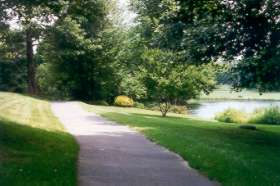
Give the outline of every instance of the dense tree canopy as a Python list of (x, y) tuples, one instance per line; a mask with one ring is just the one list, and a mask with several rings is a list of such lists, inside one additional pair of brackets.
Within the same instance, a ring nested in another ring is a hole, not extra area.
[[(142, 35), (149, 40), (152, 47), (157, 47), (179, 51), (185, 62), (195, 63), (210, 62), (222, 58), (228, 61), (235, 61), (233, 70), (237, 76), (236, 86), (241, 87), (249, 86), (258, 88), (264, 90), (278, 89), (279, 75), (279, 63), (275, 63), (279, 60), (280, 24), (279, 18), (280, 14), (280, 3), (276, 0), (236, 0), (230, 1), (208, 0), (190, 1), (192, 0), (166, 0), (162, 1), (156, 0), (149, 1), (145, 0), (137, 0), (134, 4), (134, 8), (140, 14), (139, 21), (143, 30)], [(236, 65), (236, 58), (242, 59)], [(271, 69), (275, 72), (270, 74)]]
[(149, 100), (154, 100), (160, 104), (160, 109), (163, 115), (166, 116), (166, 113), (169, 111), (171, 104), (186, 104), (186, 100), (197, 97), (203, 92), (207, 94), (215, 87), (215, 70), (209, 65), (205, 65), (197, 67), (193, 65), (179, 64), (176, 63), (177, 59), (173, 52), (162, 51), (158, 49), (153, 49), (145, 52), (143, 56), (145, 62), (141, 70), (140, 68), (143, 83), (147, 90), (147, 95)]
[(257, 88), (261, 91), (280, 89), (279, 79), (280, 67), (279, 63), (280, 17), (280, 3), (276, 0), (234, 0), (230, 1), (210, 0), (137, 0), (131, 1), (131, 7), (138, 15), (135, 24), (123, 26), (120, 22), (120, 13), (116, 1), (102, 0), (93, 1), (89, 0), (82, 1), (70, 0), (53, 1), (23, 0), (2, 0), (0, 6), (0, 76), (1, 90), (26, 91), (31, 94), (35, 94), (39, 91), (40, 95), (59, 99), (105, 100), (112, 103), (115, 96), (124, 94), (138, 100), (147, 100), (161, 102), (165, 99), (169, 102), (180, 101), (195, 97), (203, 91), (208, 92), (214, 87), (215, 72), (213, 63), (225, 64), (227, 71), (223, 70), (223, 74), (231, 79), (219, 76), (222, 80), (231, 81), (236, 88), (250, 87)]
[(8, 24), (9, 22), (13, 23), (18, 31), (22, 32), (24, 40), (23, 40), (26, 56), (24, 57), (27, 62), (27, 72), (28, 92), (31, 94), (37, 94), (36, 71), (36, 63), (34, 57), (34, 52), (35, 42), (38, 42), (45, 30), (47, 26), (53, 22), (55, 18), (55, 12), (56, 14), (55, 8), (59, 3), (55, 1), (30, 1), (5, 0), (1, 1), (0, 10), (2, 13), (1, 19), (0, 17), (1, 24)]
[[(109, 20), (106, 16), (108, 13), (109, 7), (105, 6), (105, 1), (81, 1), (68, 8), (69, 13), (64, 17), (59, 19), (54, 25), (51, 32), (46, 36), (39, 50), (43, 62), (49, 64), (42, 67), (44, 71), (49, 70), (50, 75), (46, 77), (41, 75), (41, 80), (40, 82), (45, 93), (50, 94), (54, 94), (70, 98), (88, 100), (112, 99), (114, 96), (116, 91), (114, 77), (115, 72), (113, 68), (114, 64), (113, 62), (115, 54), (113, 49), (115, 41), (117, 44), (117, 38)], [(43, 79), (51, 82), (55, 86), (51, 87), (45, 86)], [(44, 74), (49, 74), (45, 72), (41, 72)]]

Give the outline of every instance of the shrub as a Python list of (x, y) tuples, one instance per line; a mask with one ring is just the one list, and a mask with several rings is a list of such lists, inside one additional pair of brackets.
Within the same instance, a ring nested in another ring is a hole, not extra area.
[(273, 107), (262, 109), (258, 109), (254, 112), (252, 117), (250, 118), (249, 123), (262, 124), (271, 124), (280, 125), (280, 108), (276, 106), (277, 107)]
[(136, 102), (134, 103), (134, 107), (141, 109), (144, 109), (145, 107), (146, 106), (142, 103)]
[(173, 105), (172, 107), (171, 105), (170, 112), (171, 112), (179, 114), (187, 114), (188, 112), (187, 111), (187, 107), (185, 106), (181, 106)]
[(158, 103), (151, 102), (147, 102), (146, 104), (145, 102), (145, 108), (153, 111), (159, 111), (159, 108)]
[(105, 106), (109, 106), (108, 102), (104, 100), (98, 100), (100, 101), (95, 101), (94, 104), (97, 105)]
[[(186, 106), (171, 105), (170, 110), (169, 108), (169, 112), (180, 114), (188, 114), (188, 111)], [(147, 103), (146, 105), (145, 103), (145, 108), (153, 111), (160, 111), (160, 108), (158, 104), (156, 103)]]
[(114, 105), (124, 107), (133, 107), (134, 103), (134, 101), (130, 98), (126, 96), (119, 96), (115, 98)]
[(52, 100), (69, 100), (71, 99), (71, 95), (69, 93), (69, 87), (71, 87), (72, 82), (68, 81), (67, 82), (61, 77), (54, 73), (51, 64), (47, 63), (43, 63), (38, 66), (37, 71), (37, 77), (36, 77), (40, 92), (40, 96), (42, 96)]
[(218, 113), (215, 117), (216, 120), (221, 122), (232, 123), (246, 123), (247, 121), (247, 117), (245, 113), (232, 108), (230, 108), (224, 111), (225, 112)]

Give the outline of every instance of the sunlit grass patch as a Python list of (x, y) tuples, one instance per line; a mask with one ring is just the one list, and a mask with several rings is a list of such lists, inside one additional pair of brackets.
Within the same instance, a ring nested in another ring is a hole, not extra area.
[(40, 185), (49, 186), (76, 185), (77, 181), (76, 174), (76, 165), (78, 150), (78, 146), (72, 136), (65, 132), (63, 127), (53, 115), (51, 111), (50, 105), (48, 102), (16, 94), (8, 93), (0, 93), (0, 178), (0, 185), (19, 186)]
[[(172, 117), (162, 118), (157, 114), (153, 115), (153, 113), (145, 114), (138, 112), (127, 115), (119, 113), (114, 107), (104, 107), (100, 108), (95, 106), (86, 106), (87, 110), (96, 111), (103, 116), (109, 119), (131, 127), (139, 131), (151, 140), (167, 148), (172, 151), (177, 153), (186, 160), (187, 160), (192, 167), (198, 170), (203, 174), (207, 175), (212, 179), (219, 181), (223, 185), (236, 185), (240, 186), (257, 185), (278, 185), (280, 182), (280, 164), (277, 163), (280, 155), (280, 126), (257, 125), (257, 130), (246, 130), (239, 128), (239, 124), (227, 124), (218, 122), (204, 121), (180, 117)], [(146, 112), (146, 110), (141, 111)]]

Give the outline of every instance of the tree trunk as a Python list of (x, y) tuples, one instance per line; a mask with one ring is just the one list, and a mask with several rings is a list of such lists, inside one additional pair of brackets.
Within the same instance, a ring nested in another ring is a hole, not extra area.
[(160, 106), (160, 110), (162, 114), (162, 117), (166, 117), (171, 105), (170, 104), (169, 102), (163, 102), (165, 103), (160, 103), (159, 108)]
[(26, 32), (26, 49), (27, 65), (27, 69), (28, 87), (28, 93), (31, 95), (36, 95), (37, 93), (36, 76), (36, 65), (33, 59), (33, 48), (32, 33), (30, 29), (27, 29)]

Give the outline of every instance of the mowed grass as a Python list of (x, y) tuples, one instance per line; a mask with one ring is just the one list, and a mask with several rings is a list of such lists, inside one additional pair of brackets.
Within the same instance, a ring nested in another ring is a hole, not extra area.
[(125, 109), (119, 107), (119, 112), (114, 112), (116, 108), (108, 107), (101, 112), (100, 107), (83, 105), (89, 111), (96, 111), (103, 116), (109, 119), (132, 127), (141, 132), (153, 141), (177, 153), (190, 163), (191, 167), (197, 169), (202, 173), (226, 186), (252, 186), (256, 185), (263, 186), (273, 186), (280, 185), (280, 165), (279, 161), (280, 153), (280, 127), (272, 126), (258, 125), (258, 131), (253, 131), (240, 129), (238, 124), (228, 124), (216, 122), (202, 121), (180, 117), (171, 117), (163, 118), (157, 115), (148, 115), (141, 112), (137, 113), (129, 113), (125, 114)]
[(73, 186), (77, 184), (76, 165), (78, 150), (78, 146), (74, 138), (65, 132), (64, 129), (57, 119), (52, 114), (50, 105), (48, 102), (16, 94), (8, 93), (0, 93), (0, 185), (7, 186)]
[[(145, 109), (141, 109), (132, 107), (121, 107), (113, 106), (107, 107), (109, 106), (90, 105), (84, 103), (80, 103), (81, 106), (86, 110), (94, 112), (98, 114), (111, 113), (111, 112), (123, 114), (137, 114), (154, 115), (161, 116), (161, 112), (159, 111), (154, 111)], [(186, 115), (173, 113), (168, 113), (169, 116), (178, 117), (186, 117)]]
[(229, 86), (223, 85), (225, 86), (219, 86), (218, 88), (208, 95), (202, 94), (200, 97), (200, 99), (214, 100), (276, 100), (280, 100), (280, 92), (271, 92), (263, 93), (262, 95), (256, 90), (245, 89), (240, 92), (233, 91), (230, 86)]

